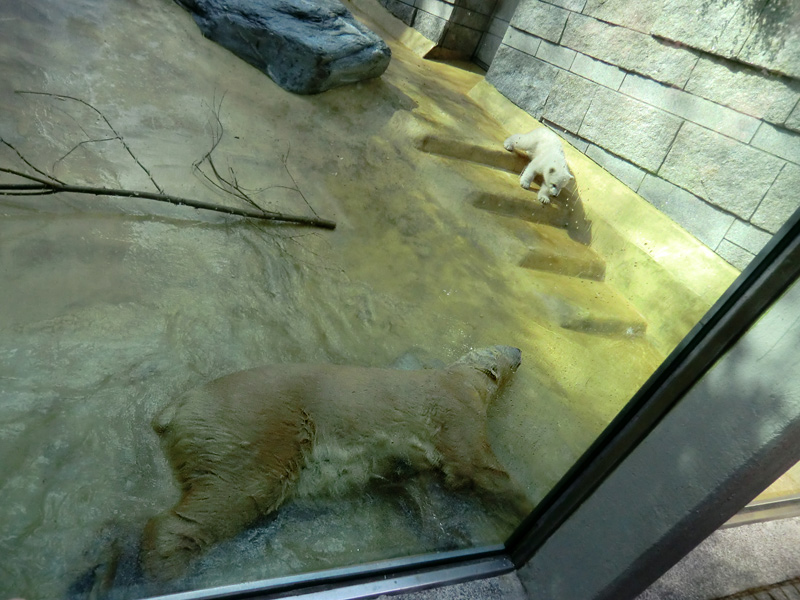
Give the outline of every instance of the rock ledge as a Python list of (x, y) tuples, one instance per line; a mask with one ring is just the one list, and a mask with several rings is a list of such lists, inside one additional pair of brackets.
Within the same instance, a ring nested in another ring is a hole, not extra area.
[(190, 11), (203, 34), (265, 73), (284, 89), (301, 94), (319, 93), (331, 88), (380, 76), (386, 69), (391, 57), (391, 51), (382, 39), (357, 21), (347, 9), (337, 0), (175, 0), (179, 4)]

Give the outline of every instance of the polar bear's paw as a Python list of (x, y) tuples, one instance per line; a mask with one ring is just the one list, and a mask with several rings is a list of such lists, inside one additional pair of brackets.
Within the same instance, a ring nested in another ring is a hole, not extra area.
[(537, 196), (540, 202), (544, 205), (550, 204), (551, 200), (550, 196), (549, 195), (546, 191), (544, 187), (542, 187), (539, 192)]
[(507, 151), (512, 152), (515, 150), (516, 143), (517, 141), (518, 135), (513, 135), (509, 137), (504, 141), (504, 147)]

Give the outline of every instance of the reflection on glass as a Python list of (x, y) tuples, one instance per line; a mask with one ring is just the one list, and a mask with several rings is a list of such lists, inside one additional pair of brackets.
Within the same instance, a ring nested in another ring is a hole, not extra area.
[(336, 222), (336, 228), (260, 221), (146, 199), (67, 193), (0, 196), (0, 386), (1, 594), (33, 598), (135, 597), (257, 580), (391, 558), (501, 543), (553, 486), (739, 272), (575, 148), (565, 147), (573, 180), (561, 179), (545, 204), (518, 183), (528, 160), (503, 148), (504, 139), (534, 126), (485, 82), (477, 67), (424, 60), (378, 22), (356, 12), (392, 45), (392, 62), (382, 77), (308, 96), (291, 95), (228, 51), (202, 37), (188, 14), (170, 1), (95, 0), (73, 3), (39, 0), (0, 6), (0, 167), (28, 175), (0, 172), (0, 184), (36, 185), (36, 178), (73, 185), (121, 189)]

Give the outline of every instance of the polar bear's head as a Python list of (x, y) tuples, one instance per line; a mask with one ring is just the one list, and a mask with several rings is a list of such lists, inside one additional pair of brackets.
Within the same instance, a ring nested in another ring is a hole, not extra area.
[(564, 164), (564, 167), (554, 166), (550, 166), (543, 174), (544, 182), (541, 189), (545, 190), (548, 195), (552, 197), (558, 196), (562, 189), (574, 178)]
[(458, 359), (453, 366), (464, 365), (472, 367), (486, 375), (498, 389), (502, 387), (516, 371), (521, 363), (521, 351), (515, 347), (500, 345), (475, 349)]

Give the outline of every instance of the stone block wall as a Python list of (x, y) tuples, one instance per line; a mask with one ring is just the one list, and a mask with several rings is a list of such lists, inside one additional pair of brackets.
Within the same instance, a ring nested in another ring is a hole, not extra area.
[(408, 25), (413, 27), (437, 45), (433, 56), (440, 55), (472, 59), (494, 12), (497, 0), (378, 0), (388, 11)]
[(565, 138), (735, 266), (742, 269), (800, 205), (800, 1), (787, 0), (499, 0), (474, 55), (475, 62), (488, 66), (487, 80), (520, 107), (563, 134)]
[(509, 28), (509, 24), (519, 3), (519, 0), (497, 0), (494, 11), (491, 16), (486, 30), (484, 33), (473, 57), (473, 61), (487, 70), (491, 64), (493, 59)]

